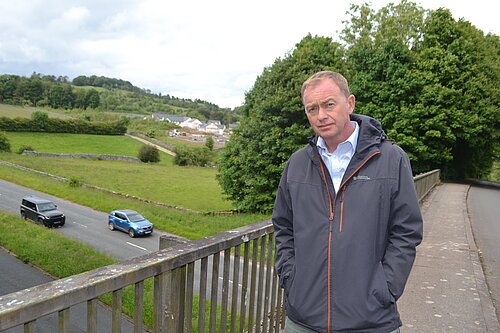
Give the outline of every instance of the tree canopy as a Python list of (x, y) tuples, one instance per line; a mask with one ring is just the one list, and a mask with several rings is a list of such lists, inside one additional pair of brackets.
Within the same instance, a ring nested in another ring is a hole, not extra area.
[(247, 93), (242, 108), (244, 116), (228, 144), (219, 164), (218, 180), (224, 192), (243, 211), (271, 211), (276, 188), (285, 163), (291, 154), (306, 143), (311, 132), (300, 99), (300, 87), (306, 78), (319, 70), (333, 70), (344, 74), (357, 101), (355, 112), (372, 116), (380, 120), (387, 134), (409, 154), (415, 174), (440, 167), (445, 178), (456, 179), (481, 176), (489, 172), (494, 156), (495, 144), (498, 140), (498, 69), (499, 37), (491, 34), (486, 35), (465, 20), (454, 20), (449, 10), (443, 8), (433, 11), (425, 10), (411, 2), (403, 0), (398, 4), (390, 4), (375, 12), (368, 4), (352, 6), (339, 42), (326, 37), (308, 35), (286, 56), (278, 59), (257, 78), (252, 89)]

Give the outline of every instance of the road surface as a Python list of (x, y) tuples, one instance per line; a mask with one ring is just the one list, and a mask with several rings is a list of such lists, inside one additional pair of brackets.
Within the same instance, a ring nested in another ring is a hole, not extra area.
[(500, 185), (496, 187), (473, 186), (469, 190), (467, 202), (470, 219), (476, 244), (480, 252), (480, 256), (485, 276), (493, 301), (495, 305), (497, 318), (500, 318), (500, 221)]

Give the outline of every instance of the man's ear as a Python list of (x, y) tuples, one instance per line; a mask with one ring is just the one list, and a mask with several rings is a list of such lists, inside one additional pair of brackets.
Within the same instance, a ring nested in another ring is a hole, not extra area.
[(348, 98), (349, 114), (352, 114), (354, 110), (355, 104), (355, 97), (354, 95), (350, 95)]

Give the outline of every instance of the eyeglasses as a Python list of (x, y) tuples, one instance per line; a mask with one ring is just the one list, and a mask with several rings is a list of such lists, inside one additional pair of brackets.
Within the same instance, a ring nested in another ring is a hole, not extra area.
[(329, 112), (333, 111), (336, 105), (333, 101), (329, 101), (319, 104), (315, 104), (306, 106), (305, 109), (306, 114), (311, 115), (317, 115), (319, 112), (321, 106), (325, 111)]

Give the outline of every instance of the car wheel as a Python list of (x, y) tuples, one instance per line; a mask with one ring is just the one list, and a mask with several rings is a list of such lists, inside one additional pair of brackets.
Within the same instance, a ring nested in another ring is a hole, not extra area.
[(112, 231), (115, 230), (115, 226), (113, 222), (109, 222), (108, 224), (108, 228)]
[(128, 233), (131, 238), (134, 238), (135, 237), (135, 233), (133, 229), (132, 228), (128, 230)]
[(46, 226), (44, 227), (49, 227), (48, 222), (43, 219), (39, 218), (38, 220), (38, 224), (39, 222), (40, 224)]
[(21, 211), (21, 217), (26, 220), (26, 213), (23, 211)]

